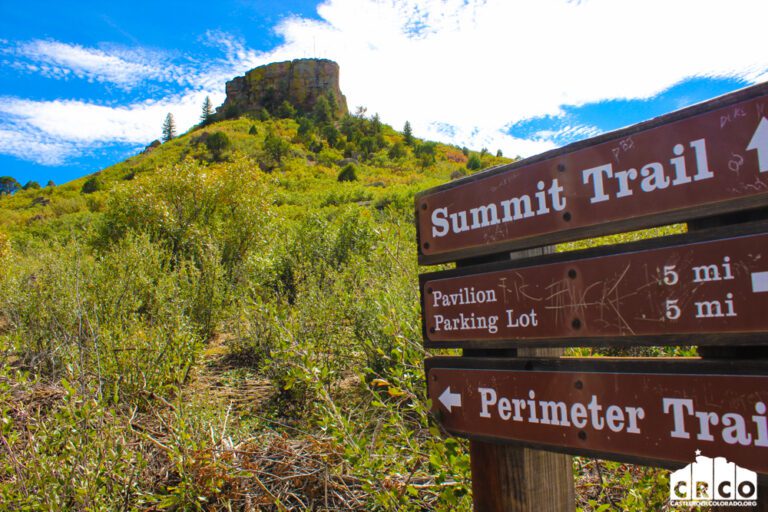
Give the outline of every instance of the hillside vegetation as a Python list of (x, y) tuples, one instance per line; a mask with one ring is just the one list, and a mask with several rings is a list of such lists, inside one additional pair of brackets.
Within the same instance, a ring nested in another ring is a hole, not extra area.
[[(99, 173), (56, 187), (22, 191), (0, 199), (0, 501), (9, 510), (346, 510), (470, 510), (469, 454), (464, 442), (445, 436), (429, 416), (423, 374), (413, 201), (413, 194), (470, 172), (467, 167), (490, 167), (510, 160), (410, 138), (362, 113), (336, 120), (321, 111), (303, 117), (285, 108), (282, 117), (240, 118), (201, 127)], [(607, 503), (636, 509), (665, 500), (664, 472), (576, 459), (581, 505), (588, 511)]]

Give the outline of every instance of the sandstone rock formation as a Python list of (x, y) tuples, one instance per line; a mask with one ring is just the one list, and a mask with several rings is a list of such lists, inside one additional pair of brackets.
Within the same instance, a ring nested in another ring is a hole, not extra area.
[(336, 101), (337, 114), (340, 116), (348, 112), (346, 100), (339, 87), (339, 65), (333, 61), (322, 59), (301, 59), (270, 64), (253, 69), (241, 77), (237, 77), (226, 83), (226, 101), (217, 109), (216, 116), (221, 119), (235, 117), (246, 112), (259, 112), (263, 108), (273, 114), (284, 101), (288, 101), (300, 112), (310, 112), (319, 98), (324, 95), (332, 94)]

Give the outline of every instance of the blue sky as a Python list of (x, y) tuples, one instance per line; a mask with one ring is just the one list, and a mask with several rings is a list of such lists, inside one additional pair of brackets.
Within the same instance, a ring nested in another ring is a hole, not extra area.
[(164, 116), (172, 111), (182, 132), (197, 122), (204, 97), (208, 95), (216, 106), (224, 100), (224, 82), (258, 65), (297, 58), (318, 57), (334, 59), (341, 65), (341, 86), (351, 107), (364, 106), (398, 129), (409, 119), (418, 136), (475, 148), (502, 149), (505, 154), (526, 156), (625, 126), (768, 79), (768, 57), (764, 41), (768, 4), (765, 0), (730, 0), (726, 3), (683, 0), (344, 0), (278, 2), (238, 0), (167, 2), (25, 1), (0, 2), (0, 175), (12, 175), (24, 184), (27, 180), (64, 182), (99, 170), (134, 154), (160, 135)]

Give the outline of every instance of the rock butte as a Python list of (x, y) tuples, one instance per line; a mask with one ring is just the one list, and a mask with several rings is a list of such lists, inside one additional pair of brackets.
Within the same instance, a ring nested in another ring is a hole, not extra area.
[(348, 112), (346, 100), (339, 87), (339, 67), (337, 63), (326, 59), (299, 59), (290, 61), (269, 64), (252, 69), (243, 76), (234, 78), (226, 83), (226, 100), (217, 110), (217, 118), (231, 118), (247, 112), (257, 112), (264, 108), (273, 111), (286, 100), (301, 112), (311, 112), (319, 97), (331, 93), (336, 99), (337, 114), (341, 117)]

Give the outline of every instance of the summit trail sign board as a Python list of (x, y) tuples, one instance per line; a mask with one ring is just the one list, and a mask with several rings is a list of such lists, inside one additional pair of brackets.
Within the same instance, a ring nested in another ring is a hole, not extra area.
[(618, 232), (724, 213), (768, 206), (768, 84), (762, 84), (625, 129), (564, 147), (523, 161), (500, 167), (426, 191), (417, 197), (416, 204), (420, 264), (433, 264), (605, 234)]

